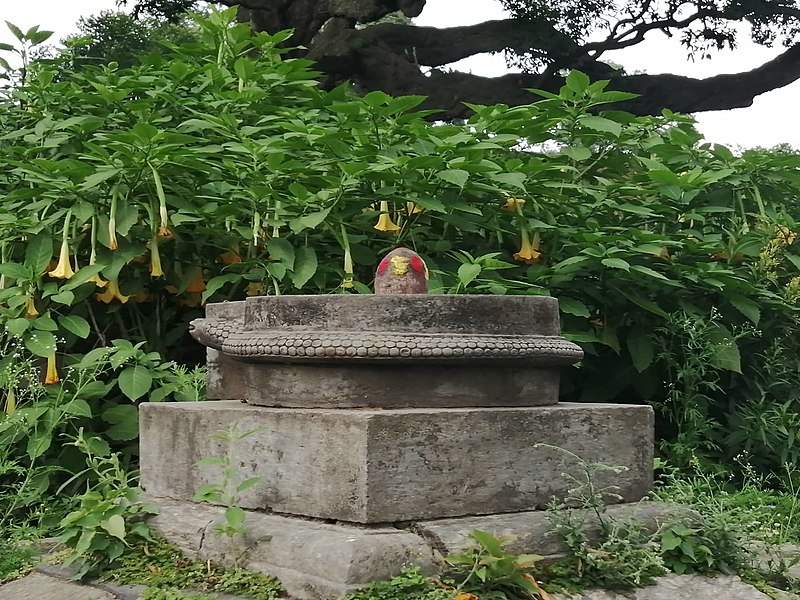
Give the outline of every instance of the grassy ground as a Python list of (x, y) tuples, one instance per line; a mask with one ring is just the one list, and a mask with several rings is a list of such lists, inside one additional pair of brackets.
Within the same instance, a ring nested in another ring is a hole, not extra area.
[[(784, 473), (765, 478), (746, 468), (744, 478), (734, 479), (724, 475), (710, 475), (697, 467), (680, 472), (660, 464), (656, 466), (659, 475), (653, 499), (689, 505), (703, 517), (702, 522), (683, 522), (664, 525), (654, 536), (625, 525), (610, 523), (602, 541), (593, 544), (582, 538), (580, 530), (572, 529), (566, 512), (553, 511), (553, 520), (562, 535), (570, 537), (573, 554), (560, 564), (544, 566), (526, 558), (505, 554), (497, 539), (477, 536), (474, 550), (450, 559), (450, 569), (442, 578), (430, 579), (410, 569), (397, 577), (352, 595), (349, 600), (445, 600), (449, 598), (507, 600), (546, 598), (546, 590), (573, 590), (591, 587), (621, 587), (646, 584), (661, 573), (719, 571), (738, 574), (769, 594), (776, 589), (800, 593), (800, 582), (792, 577), (800, 572), (800, 556), (795, 545), (800, 545), (800, 494), (796, 486), (800, 473), (787, 467)], [(186, 589), (237, 594), (257, 600), (270, 600), (283, 593), (277, 580), (238, 569), (225, 569), (210, 563), (188, 560), (169, 544), (135, 544), (102, 577), (119, 583), (148, 586), (148, 598), (155, 600), (179, 600)], [(14, 541), (0, 541), (0, 583), (26, 575), (37, 560), (31, 545)]]

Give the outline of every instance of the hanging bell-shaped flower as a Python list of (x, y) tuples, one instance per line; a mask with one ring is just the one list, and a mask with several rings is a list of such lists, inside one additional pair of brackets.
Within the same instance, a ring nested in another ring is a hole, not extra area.
[(107, 287), (104, 292), (95, 295), (95, 298), (99, 301), (108, 304), (116, 300), (122, 303), (127, 303), (131, 296), (126, 296), (121, 293), (117, 280), (112, 280), (107, 282)]
[(57, 384), (61, 381), (60, 380), (57, 369), (56, 357), (54, 352), (47, 357), (47, 363), (46, 374), (44, 383), (48, 385)]
[(402, 228), (393, 222), (389, 214), (388, 201), (380, 201), (380, 215), (378, 221), (373, 228), (379, 231), (385, 231), (396, 232)]
[(535, 235), (533, 243), (529, 238), (527, 230), (523, 229), (521, 231), (521, 247), (519, 251), (513, 255), (515, 260), (528, 264), (537, 264), (540, 260), (541, 254), (538, 250), (539, 244), (538, 233)]
[(62, 240), (58, 263), (54, 269), (48, 272), (48, 275), (55, 278), (68, 279), (72, 277), (75, 273), (70, 262), (68, 234), (69, 226), (71, 215), (71, 211), (67, 211), (62, 237)]

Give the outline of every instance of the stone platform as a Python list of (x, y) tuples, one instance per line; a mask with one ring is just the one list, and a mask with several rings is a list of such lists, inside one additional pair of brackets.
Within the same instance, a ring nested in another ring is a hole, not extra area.
[[(540, 511), (369, 526), (328, 523), (288, 516), (247, 511), (245, 526), (248, 531), (238, 542), (237, 552), (243, 555), (243, 562), (247, 568), (277, 577), (292, 598), (332, 600), (376, 580), (386, 580), (397, 574), (403, 566), (415, 566), (427, 574), (434, 574), (441, 566), (443, 557), (465, 551), (473, 545), (469, 533), (477, 529), (501, 537), (515, 537), (505, 548), (508, 552), (537, 554), (552, 560), (561, 556), (568, 550), (552, 532), (545, 513)], [(222, 508), (209, 505), (199, 505), (170, 499), (147, 497), (147, 501), (158, 505), (161, 512), (149, 522), (164, 537), (181, 548), (189, 557), (224, 561), (230, 558), (228, 540), (212, 533), (212, 525), (222, 522)], [(686, 509), (664, 503), (642, 502), (608, 507), (607, 517), (633, 520), (654, 532), (659, 524), (686, 513)], [(589, 538), (595, 540), (600, 530), (595, 518), (587, 514), (585, 521)]]
[(553, 497), (564, 497), (571, 486), (562, 473), (580, 474), (574, 458), (542, 444), (560, 447), (587, 461), (625, 467), (624, 473), (599, 473), (598, 486), (614, 485), (623, 502), (637, 501), (646, 496), (652, 482), (652, 442), (653, 412), (650, 407), (603, 404), (569, 404), (529, 408), (371, 409), (288, 409), (256, 407), (232, 401), (194, 403), (147, 403), (141, 405), (141, 482), (146, 492), (158, 496), (190, 500), (202, 484), (219, 482), (222, 476), (212, 467), (198, 467), (200, 459), (222, 455), (228, 450), (210, 437), (237, 423), (242, 431), (257, 430), (231, 450), (242, 478), (260, 477), (260, 483), (242, 494), (240, 505), (247, 508), (358, 523), (380, 523), (531, 510), (544, 507)]

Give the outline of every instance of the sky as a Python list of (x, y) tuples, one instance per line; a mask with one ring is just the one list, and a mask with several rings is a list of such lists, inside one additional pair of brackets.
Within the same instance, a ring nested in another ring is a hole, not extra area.
[[(696, 115), (699, 129), (709, 142), (724, 144), (732, 148), (746, 148), (756, 146), (770, 147), (780, 143), (788, 143), (800, 149), (800, 119), (796, 115), (800, 100), (800, 80), (788, 86), (758, 96), (751, 107), (726, 111), (707, 112)], [(737, 50), (714, 53), (712, 60), (692, 62), (678, 43), (655, 31), (641, 44), (633, 48), (606, 54), (605, 58), (622, 65), (629, 71), (643, 71), (651, 74), (670, 72), (693, 77), (706, 77), (721, 73), (733, 73), (752, 69), (778, 55), (782, 48), (766, 48), (747, 42), (744, 35)], [(115, 0), (31, 0), (24, 2), (13, 0), (0, 0), (0, 42), (13, 43), (13, 38), (1, 21), (8, 20), (24, 30), (34, 25), (56, 32), (53, 39), (58, 39), (75, 31), (75, 23), (80, 17), (115, 8)], [(428, 0), (424, 11), (415, 21), (418, 25), (443, 26), (466, 25), (505, 17), (499, 0)], [(498, 76), (507, 71), (503, 55), (475, 56), (455, 64), (453, 68), (485, 76)], [(456, 2), (460, 10), (452, 10)]]

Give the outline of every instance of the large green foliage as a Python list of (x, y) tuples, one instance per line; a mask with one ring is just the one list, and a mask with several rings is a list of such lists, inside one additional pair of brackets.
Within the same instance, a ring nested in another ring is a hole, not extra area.
[[(725, 459), (747, 450), (766, 468), (793, 458), (799, 396), (794, 386), (800, 258), (793, 253), (800, 159), (789, 153), (751, 152), (737, 157), (723, 147), (704, 145), (688, 118), (668, 113), (658, 119), (602, 110), (603, 105), (626, 98), (574, 71), (559, 94), (525, 107), (474, 106), (475, 116), (465, 125), (431, 124), (426, 113), (413, 112), (421, 97), (393, 98), (377, 91), (358, 98), (345, 87), (321, 92), (307, 61), (286, 59), (280, 46), (289, 33), (252, 35), (226, 12), (197, 20), (203, 39), (125, 70), (113, 65), (71, 72), (53, 64), (33, 65), (26, 84), (11, 91), (0, 107), (0, 239), (3, 255), (0, 320), (35, 355), (50, 356), (56, 347), (68, 362), (110, 339), (123, 338), (183, 362), (203, 356), (185, 334), (188, 320), (201, 314), (200, 302), (240, 298), (247, 294), (367, 293), (378, 257), (400, 243), (414, 248), (429, 262), (434, 293), (551, 294), (560, 298), (565, 335), (583, 345), (587, 358), (564, 376), (564, 399), (653, 403), (660, 412), (659, 432), (682, 457), (694, 452)], [(165, 396), (140, 369), (114, 382), (129, 401)], [(50, 262), (65, 252), (77, 274)], [(96, 289), (97, 276), (110, 283)]]

